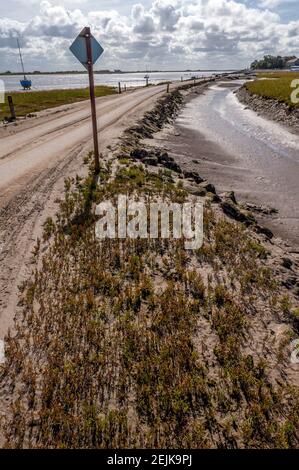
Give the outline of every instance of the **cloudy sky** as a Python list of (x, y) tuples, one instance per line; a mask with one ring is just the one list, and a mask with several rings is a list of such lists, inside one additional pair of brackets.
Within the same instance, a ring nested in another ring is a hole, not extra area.
[(105, 53), (97, 64), (96, 69), (120, 69), (132, 70), (149, 68), (153, 69), (170, 70), (190, 68), (213, 69), (244, 67), (265, 54), (299, 55), (299, 0), (140, 0), (0, 0), (0, 71), (19, 69), (15, 38), (20, 35), (27, 70), (80, 70), (80, 66), (72, 56), (68, 49), (72, 41), (84, 26), (91, 25), (94, 34), (105, 49)]

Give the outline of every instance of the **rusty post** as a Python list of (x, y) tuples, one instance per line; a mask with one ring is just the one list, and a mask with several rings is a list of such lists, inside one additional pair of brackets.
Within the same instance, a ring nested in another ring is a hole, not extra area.
[(12, 120), (16, 120), (16, 116), (15, 109), (12, 96), (8, 96), (7, 99), (8, 97), (8, 102), (10, 110), (11, 116), (11, 118)]
[(85, 30), (86, 47), (87, 53), (89, 79), (90, 93), (91, 106), (92, 120), (93, 131), (94, 147), (95, 169), (95, 173), (98, 174), (100, 169), (99, 156), (98, 135), (97, 122), (96, 109), (95, 96), (94, 81), (93, 64), (92, 57), (91, 34), (90, 27), (86, 27)]

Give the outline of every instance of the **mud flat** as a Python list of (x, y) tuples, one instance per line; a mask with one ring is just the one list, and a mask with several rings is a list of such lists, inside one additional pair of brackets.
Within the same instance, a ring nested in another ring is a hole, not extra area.
[(185, 169), (199, 172), (202, 177), (213, 183), (219, 193), (233, 190), (240, 202), (253, 209), (256, 217), (261, 223), (265, 224), (278, 236), (285, 240), (297, 252), (299, 248), (299, 192), (298, 188), (299, 168), (299, 137), (280, 124), (264, 118), (241, 104), (234, 93), (241, 84), (227, 83), (214, 84), (199, 97), (196, 91), (188, 97), (174, 124), (163, 131), (157, 138), (160, 145), (167, 149), (170, 155)]

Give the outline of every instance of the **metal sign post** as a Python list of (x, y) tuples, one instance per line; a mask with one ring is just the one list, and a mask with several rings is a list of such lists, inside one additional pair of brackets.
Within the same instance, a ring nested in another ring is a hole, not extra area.
[(90, 98), (91, 104), (92, 124), (93, 130), (94, 150), (95, 166), (95, 171), (98, 175), (100, 169), (99, 158), (98, 133), (95, 98), (94, 79), (93, 65), (104, 51), (100, 44), (94, 38), (91, 33), (90, 27), (85, 27), (73, 43), (70, 48), (71, 51), (75, 56), (85, 67), (88, 71), (89, 77)]
[(85, 31), (86, 46), (87, 54), (87, 61), (89, 77), (90, 96), (91, 104), (92, 119), (93, 131), (94, 147), (95, 169), (95, 173), (98, 174), (100, 169), (99, 158), (98, 133), (97, 125), (96, 106), (95, 100), (94, 79), (92, 56), (91, 35), (90, 28), (86, 26)]

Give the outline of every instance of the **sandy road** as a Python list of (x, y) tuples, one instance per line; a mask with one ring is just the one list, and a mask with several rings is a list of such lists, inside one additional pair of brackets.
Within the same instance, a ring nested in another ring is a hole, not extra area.
[[(37, 237), (41, 232), (41, 227), (47, 216), (54, 215), (57, 209), (56, 198), (62, 195), (64, 178), (73, 174), (84, 174), (85, 168), (82, 164), (82, 155), (92, 146), (92, 135), (89, 102), (83, 102), (41, 113), (38, 118), (22, 122), (18, 125), (0, 129), (0, 339), (4, 338), (8, 330), (12, 327), (17, 307), (17, 286), (31, 269), (31, 253)], [(102, 151), (120, 135), (121, 131), (131, 124), (148, 109), (152, 107), (155, 100), (165, 92), (165, 86), (137, 90), (129, 93), (101, 98), (97, 100), (98, 121), (100, 136), (100, 146)]]

